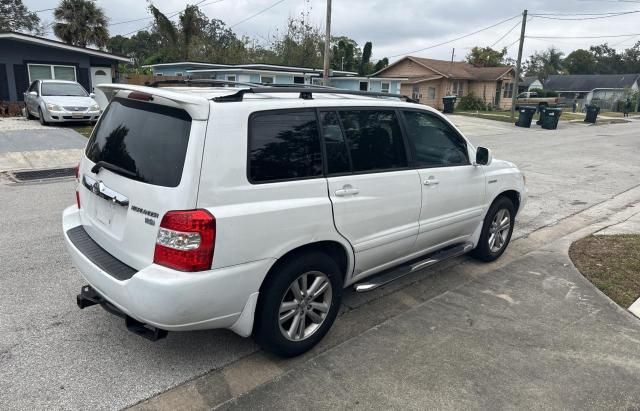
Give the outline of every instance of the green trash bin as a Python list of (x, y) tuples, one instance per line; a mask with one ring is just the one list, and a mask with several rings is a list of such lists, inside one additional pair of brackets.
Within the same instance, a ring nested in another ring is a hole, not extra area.
[(533, 117), (537, 110), (537, 107), (525, 106), (521, 106), (519, 109), (519, 116), (518, 121), (514, 124), (519, 127), (530, 128)]
[(452, 113), (454, 112), (454, 108), (456, 101), (457, 97), (455, 96), (444, 96), (443, 99), (444, 110), (442, 111), (445, 113)]
[(546, 108), (541, 114), (541, 127), (544, 129), (553, 130), (557, 129), (558, 124), (560, 117), (562, 113), (562, 109), (558, 108)]
[(600, 110), (600, 107), (593, 105), (587, 105), (585, 106), (586, 110), (586, 116), (584, 122), (595, 124)]

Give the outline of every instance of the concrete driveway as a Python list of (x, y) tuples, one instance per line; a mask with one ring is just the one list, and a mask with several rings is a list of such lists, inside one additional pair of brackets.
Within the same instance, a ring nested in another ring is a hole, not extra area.
[(10, 170), (54, 168), (76, 165), (86, 144), (87, 139), (70, 128), (47, 126), (41, 126), (37, 120), (27, 120), (21, 117), (15, 118), (0, 118), (0, 172)]
[[(0, 222), (0, 401), (16, 409), (51, 408), (121, 409), (173, 387), (177, 387), (139, 407), (209, 407), (248, 393), (237, 406), (279, 404), (269, 396), (280, 386), (271, 385), (292, 374), (301, 382), (325, 378), (337, 380), (324, 383), (336, 404), (376, 405), (346, 394), (359, 394), (381, 387), (382, 366), (396, 360), (406, 373), (401, 385), (406, 386), (404, 406), (412, 407), (408, 400), (432, 392), (434, 399), (426, 405), (460, 408), (481, 395), (494, 398), (497, 406), (507, 404), (517, 382), (528, 380), (520, 400), (551, 395), (551, 381), (559, 391), (567, 391), (570, 364), (575, 364), (580, 377), (573, 381), (585, 390), (595, 386), (584, 381), (590, 371), (599, 382), (606, 399), (615, 397), (612, 386), (619, 385), (619, 394), (638, 381), (637, 361), (628, 347), (639, 342), (638, 325), (610, 306), (607, 300), (572, 272), (562, 256), (547, 257), (543, 247), (640, 200), (638, 192), (640, 138), (633, 124), (588, 127), (568, 125), (558, 132), (516, 129), (505, 123), (454, 117), (475, 143), (492, 148), (496, 157), (512, 160), (526, 170), (531, 198), (517, 224), (517, 240), (497, 264), (484, 265), (462, 257), (368, 294), (346, 294), (344, 309), (328, 337), (312, 354), (284, 362), (256, 351), (254, 343), (226, 331), (169, 334), (167, 339), (153, 344), (127, 332), (122, 321), (96, 308), (79, 311), (73, 301), (82, 281), (63, 250), (59, 213), (74, 200), (72, 181), (32, 185), (0, 184), (4, 215)], [(365, 340), (376, 341), (382, 351), (364, 352)], [(622, 347), (619, 351), (602, 351), (600, 340)], [(360, 365), (337, 366), (348, 355), (360, 361)], [(492, 385), (513, 379), (502, 394)], [(519, 261), (535, 250), (539, 255), (533, 260)], [(387, 387), (389, 394), (401, 391), (398, 385)], [(390, 337), (395, 333), (406, 333), (405, 340)], [(411, 386), (409, 376), (417, 379), (424, 372), (423, 378)], [(420, 354), (411, 354), (411, 346), (421, 347)], [(300, 391), (289, 398), (302, 398), (307, 393)], [(312, 401), (308, 403), (316, 408), (327, 403)], [(551, 379), (551, 370), (564, 374)], [(605, 370), (618, 363), (623, 364), (611, 371)], [(413, 370), (409, 361), (421, 363)], [(584, 323), (588, 332), (577, 332)], [(558, 365), (547, 369), (556, 357)]]

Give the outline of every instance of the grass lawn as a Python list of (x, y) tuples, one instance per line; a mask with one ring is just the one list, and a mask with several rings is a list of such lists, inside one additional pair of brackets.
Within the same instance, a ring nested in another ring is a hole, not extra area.
[[(455, 114), (492, 120), (507, 122), (511, 123), (510, 112), (503, 112), (499, 111), (493, 112), (473, 112), (457, 111), (453, 113)], [(578, 120), (584, 120), (585, 115), (581, 113), (577, 113), (567, 112), (563, 111), (560, 119), (561, 121)], [(535, 114), (533, 118), (533, 123), (539, 119), (539, 114)], [(518, 117), (518, 113), (516, 112), (514, 123)]]
[(589, 236), (572, 244), (569, 252), (571, 259), (580, 272), (597, 287), (618, 304), (624, 308), (628, 308), (634, 301), (640, 297), (640, 235), (603, 235), (601, 236)]
[(89, 138), (94, 127), (94, 126), (89, 123), (61, 123), (55, 125), (58, 126), (72, 129), (87, 138)]

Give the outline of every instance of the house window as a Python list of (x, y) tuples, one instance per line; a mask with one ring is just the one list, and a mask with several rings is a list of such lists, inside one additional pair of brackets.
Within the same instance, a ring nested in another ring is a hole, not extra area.
[(305, 81), (304, 77), (300, 76), (295, 76), (294, 79), (294, 84), (304, 84), (305, 82)]
[(236, 79), (236, 75), (227, 75), (226, 78), (227, 81), (234, 81), (235, 83)]
[(163, 73), (159, 72), (161, 73), (155, 73), (155, 76), (160, 77), (164, 76), (163, 75)]
[(434, 87), (428, 87), (428, 99), (431, 100), (435, 100), (436, 96), (436, 88)]
[(419, 86), (413, 86), (412, 91), (412, 99), (418, 101), (420, 98), (420, 91)]
[(382, 82), (381, 85), (381, 92), (385, 93), (389, 93), (390, 91), (390, 83), (388, 82)]
[(457, 80), (452, 83), (452, 95), (461, 96), (465, 95), (464, 94), (464, 82), (462, 81)]
[(105, 76), (107, 75), (105, 71), (103, 70), (97, 70), (95, 73), (96, 76), (101, 75), (101, 76)]
[(176, 71), (175, 76), (180, 77), (184, 76), (183, 75), (183, 72), (177, 72)]
[(77, 81), (75, 68), (74, 66), (52, 65), (32, 64), (28, 64), (29, 78), (30, 82), (37, 80), (53, 79), (64, 80)]
[(261, 83), (266, 84), (273, 84), (274, 82), (274, 77), (272, 76), (261, 76)]
[(359, 90), (362, 91), (368, 91), (369, 85), (370, 84), (366, 81), (361, 81), (359, 84)]
[(503, 98), (512, 98), (513, 95), (514, 85), (513, 83), (505, 83), (503, 87)]

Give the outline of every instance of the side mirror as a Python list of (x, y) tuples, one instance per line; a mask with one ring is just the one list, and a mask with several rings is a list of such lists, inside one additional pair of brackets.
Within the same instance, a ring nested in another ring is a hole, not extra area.
[(30, 90), (29, 95), (34, 96), (36, 96), (37, 98), (38, 94), (36, 91), (31, 91)]
[(476, 150), (476, 154), (475, 165), (490, 165), (492, 161), (492, 155), (490, 150), (486, 148), (482, 147), (478, 147)]
[(96, 94), (95, 96), (95, 93), (91, 92), (93, 93), (89, 93), (89, 97), (91, 98), (95, 98)]

